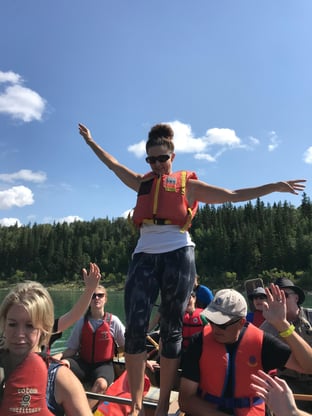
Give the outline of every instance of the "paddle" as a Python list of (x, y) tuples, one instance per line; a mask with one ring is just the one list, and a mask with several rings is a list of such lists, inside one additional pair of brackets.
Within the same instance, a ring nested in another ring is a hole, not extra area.
[[(120, 397), (118, 396), (114, 396), (103, 394), (95, 393), (87, 391), (86, 392), (87, 398), (96, 400), (101, 401), (101, 402), (106, 401), (119, 404), (126, 404), (131, 405), (132, 401), (131, 398)], [(143, 401), (143, 405), (149, 407), (154, 408), (154, 410), (157, 406), (157, 402), (152, 402), (144, 400)]]
[(312, 395), (310, 394), (304, 394), (294, 393), (293, 395), (295, 399), (295, 400), (312, 401)]
[(147, 335), (147, 337), (146, 337), (149, 342), (158, 350), (159, 350), (159, 345), (151, 336)]

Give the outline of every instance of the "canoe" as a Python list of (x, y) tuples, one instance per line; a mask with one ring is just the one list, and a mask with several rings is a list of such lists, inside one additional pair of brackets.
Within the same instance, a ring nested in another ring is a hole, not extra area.
[[(159, 397), (159, 388), (151, 386), (148, 392), (145, 396), (143, 402), (145, 416), (153, 416), (157, 406), (157, 402)], [(116, 403), (122, 405), (131, 405), (131, 399), (129, 398), (120, 397), (103, 394), (99, 394), (90, 392), (86, 392), (88, 398), (98, 400), (101, 402), (107, 402)], [(180, 411), (178, 403), (178, 392), (172, 390), (171, 395), (168, 416), (182, 416), (185, 414)]]

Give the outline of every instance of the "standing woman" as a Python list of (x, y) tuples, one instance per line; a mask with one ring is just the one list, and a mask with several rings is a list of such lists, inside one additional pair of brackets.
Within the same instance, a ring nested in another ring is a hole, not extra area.
[(94, 141), (89, 130), (86, 126), (79, 124), (79, 131), (87, 143), (103, 163), (127, 186), (139, 194), (132, 221), (140, 228), (140, 237), (136, 246), (129, 269), (125, 289), (126, 332), (125, 355), (132, 397), (132, 416), (143, 415), (142, 405), (146, 351), (145, 349), (146, 337), (151, 311), (160, 290), (161, 293), (161, 321), (160, 334), (162, 341), (160, 387), (160, 397), (155, 416), (165, 416), (168, 412), (170, 391), (174, 382), (180, 359), (181, 351), (183, 315), (194, 284), (195, 272), (194, 245), (187, 231), (196, 212), (199, 202), (214, 204), (218, 203), (246, 201), (274, 192), (289, 192), (295, 194), (304, 189), (304, 180), (297, 180), (272, 183), (258, 187), (241, 189), (233, 191), (213, 186), (199, 180), (194, 172), (186, 171), (173, 172), (172, 165), (175, 157), (173, 140), (174, 132), (168, 124), (157, 124), (150, 130), (146, 144), (146, 161), (152, 170), (144, 175), (133, 171), (120, 163)]
[[(38, 353), (48, 344), (54, 321), (54, 310), (52, 300), (47, 290), (39, 283), (30, 281), (18, 284), (6, 295), (0, 307), (0, 335), (1, 339), (0, 364), (3, 374), (2, 387), (0, 397), (1, 402), (0, 415), (7, 415), (19, 413), (36, 414), (46, 416), (55, 414), (59, 416), (86, 416), (92, 415), (87, 400), (86, 395), (80, 382), (66, 366), (62, 365), (58, 369), (53, 385), (48, 380), (49, 370), (46, 364)], [(59, 408), (53, 407), (52, 402)]]

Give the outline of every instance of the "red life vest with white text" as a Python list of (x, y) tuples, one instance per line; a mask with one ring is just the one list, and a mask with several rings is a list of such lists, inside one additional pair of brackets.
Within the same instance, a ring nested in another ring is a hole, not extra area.
[(5, 387), (3, 391), (3, 395), (0, 408), (0, 415), (5, 416), (20, 414), (28, 414), (44, 416), (54, 416), (48, 409), (46, 399), (46, 392), (48, 376), (48, 369), (46, 364), (42, 358), (36, 353), (30, 353), (13, 371), (5, 382)]

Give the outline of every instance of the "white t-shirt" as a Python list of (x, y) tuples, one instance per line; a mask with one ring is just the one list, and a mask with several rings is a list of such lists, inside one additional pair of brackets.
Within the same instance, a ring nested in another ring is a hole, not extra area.
[(155, 254), (164, 253), (176, 250), (183, 247), (190, 246), (195, 246), (194, 242), (191, 239), (189, 232), (181, 232), (181, 227), (177, 225), (167, 225), (143, 224), (140, 228), (140, 236), (133, 254), (140, 253), (145, 252), (143, 253)]

